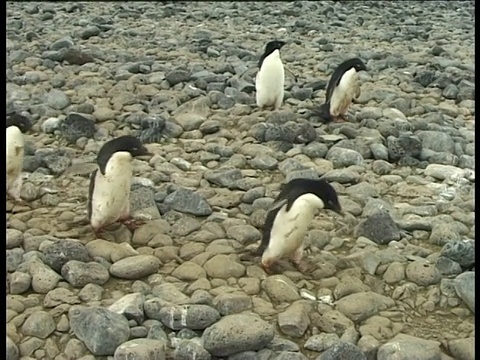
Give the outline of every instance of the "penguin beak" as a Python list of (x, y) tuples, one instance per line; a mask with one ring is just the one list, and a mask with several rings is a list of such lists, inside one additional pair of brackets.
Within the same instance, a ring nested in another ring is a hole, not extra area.
[(331, 209), (338, 214), (342, 216), (344, 216), (344, 213), (340, 207), (336, 207), (336, 208)]
[(142, 158), (148, 158), (154, 155), (154, 154), (149, 151), (144, 145), (141, 149), (140, 147), (137, 157)]

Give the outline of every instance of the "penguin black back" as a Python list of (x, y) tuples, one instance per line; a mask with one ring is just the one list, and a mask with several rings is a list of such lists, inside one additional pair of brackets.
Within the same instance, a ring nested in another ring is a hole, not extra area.
[(313, 194), (322, 200), (324, 204), (324, 209), (329, 209), (341, 214), (342, 212), (341, 206), (339, 202), (337, 193), (333, 187), (323, 179), (310, 179), (298, 178), (286, 183), (276, 198), (273, 204), (273, 208), (268, 212), (265, 222), (261, 242), (259, 246), (254, 252), (255, 255), (260, 255), (267, 248), (270, 241), (270, 234), (276, 217), (281, 208), (286, 205), (286, 211), (288, 212), (291, 208), (296, 200), (303, 195), (308, 194)]
[(262, 66), (263, 62), (267, 56), (268, 57), (271, 54), (276, 50), (280, 50), (286, 43), (282, 41), (278, 40), (275, 40), (268, 42), (265, 47), (264, 53), (261, 56), (259, 60), (258, 64), (259, 70)]
[(90, 222), (92, 213), (92, 200), (95, 184), (95, 180), (98, 170), (98, 168), (91, 173), (90, 178), (89, 189), (88, 193), (87, 206), (87, 217), (89, 222)]
[(151, 155), (139, 139), (133, 136), (125, 135), (114, 139), (107, 142), (103, 145), (98, 154), (96, 160), (100, 170), (103, 175), (105, 175), (106, 166), (110, 158), (117, 152), (129, 152), (133, 158), (136, 156)]
[(6, 115), (6, 128), (10, 127), (11, 126), (15, 126), (19, 128), (22, 133), (25, 133), (31, 129), (32, 125), (31, 121), (26, 117), (15, 112), (10, 114)]
[(353, 58), (345, 61), (340, 64), (334, 71), (331, 77), (327, 87), (326, 96), (326, 102), (324, 103), (329, 103), (333, 94), (334, 89), (338, 86), (344, 74), (348, 71), (353, 68), (358, 72), (363, 70), (367, 71), (365, 64), (358, 58)]

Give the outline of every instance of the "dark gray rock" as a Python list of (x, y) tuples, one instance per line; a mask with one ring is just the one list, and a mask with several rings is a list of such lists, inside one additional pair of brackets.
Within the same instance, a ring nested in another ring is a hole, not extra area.
[(313, 89), (311, 88), (306, 87), (302, 88), (294, 87), (292, 90), (292, 97), (301, 101), (303, 101), (311, 98), (313, 93)]
[(58, 175), (64, 172), (71, 164), (71, 160), (69, 157), (60, 155), (58, 154), (51, 154), (44, 157), (43, 156), (43, 161), (45, 164), (47, 168), (51, 170), (53, 174)]
[(204, 172), (204, 178), (211, 183), (218, 186), (223, 187), (229, 187), (233, 183), (243, 178), (242, 174), (240, 170), (235, 168), (220, 168), (220, 169), (208, 171)]
[(302, 148), (302, 152), (306, 155), (312, 159), (317, 158), (324, 158), (326, 155), (328, 151), (328, 147), (326, 144), (317, 142), (312, 142), (307, 145), (303, 147)]
[(89, 350), (96, 356), (106, 356), (113, 355), (117, 347), (128, 340), (130, 331), (127, 319), (121, 315), (112, 312), (102, 307), (93, 306), (89, 307), (75, 305), (70, 308), (68, 315), (70, 323), (70, 328), (78, 339), (82, 341)]
[(441, 252), (441, 256), (448, 258), (457, 263), (464, 268), (471, 268), (475, 263), (475, 241), (470, 239), (468, 240), (452, 240), (447, 242), (443, 247)]
[(52, 89), (50, 92), (45, 95), (45, 101), (47, 105), (56, 110), (61, 110), (65, 108), (70, 105), (70, 100), (66, 94), (62, 91), (57, 89)]
[(422, 144), (422, 148), (428, 149), (432, 150), (436, 152), (445, 152), (454, 153), (455, 143), (452, 138), (448, 133), (439, 131), (420, 131), (416, 134), (420, 140)]
[(414, 78), (414, 81), (417, 82), (423, 86), (426, 87), (432, 83), (436, 80), (435, 74), (431, 71), (419, 71)]
[(270, 124), (265, 124), (267, 125), (265, 129), (263, 137), (265, 142), (274, 141), (283, 141), (289, 143), (294, 143), (296, 136), (294, 131), (290, 128), (285, 126), (281, 126)]
[(462, 271), (460, 264), (446, 257), (442, 256), (438, 257), (435, 264), (437, 269), (438, 269), (443, 276), (456, 275), (460, 274)]
[(74, 287), (80, 288), (88, 284), (92, 284), (103, 285), (109, 280), (110, 276), (109, 271), (102, 265), (96, 262), (89, 262), (87, 263), (75, 260), (70, 260), (64, 265), (61, 270), (61, 274), (66, 281)]
[(356, 346), (350, 343), (344, 342), (339, 342), (328, 349), (316, 358), (316, 360), (367, 360), (367, 359), (361, 350)]
[(167, 306), (162, 308), (159, 313), (160, 319), (164, 325), (173, 330), (179, 330), (185, 328), (196, 330), (202, 330), (208, 327), (220, 319), (221, 316), (217, 310), (207, 305), (185, 305), (181, 306)]
[(396, 224), (393, 220), (388, 212), (384, 211), (378, 211), (370, 216), (365, 220), (361, 222), (356, 226), (354, 231), (355, 237), (363, 236), (379, 244), (387, 244), (393, 240), (400, 241), (400, 232)]
[(170, 86), (174, 86), (182, 82), (188, 81), (190, 78), (190, 72), (185, 70), (179, 69), (175, 69), (166, 74), (165, 78), (170, 85)]
[(96, 129), (94, 121), (85, 117), (80, 114), (70, 113), (65, 120), (61, 123), (60, 128), (61, 133), (64, 138), (69, 142), (73, 144), (80, 138), (85, 137), (89, 139), (93, 137), (95, 133)]
[(422, 144), (420, 140), (415, 137), (411, 136), (402, 136), (398, 138), (392, 136), (387, 137), (387, 147), (390, 161), (397, 161), (405, 157), (411, 157), (415, 158), (419, 156), (421, 152), (422, 148)]
[(92, 261), (84, 245), (78, 241), (66, 239), (57, 241), (47, 246), (43, 249), (44, 263), (51, 267), (54, 270), (59, 274), (64, 264), (71, 260), (77, 260), (83, 262), (87, 262)]
[(210, 206), (203, 196), (192, 191), (187, 189), (180, 188), (166, 196), (163, 202), (166, 205), (170, 208), (179, 212), (191, 214), (197, 216), (208, 216), (212, 214), (212, 210)]
[(95, 62), (95, 58), (91, 55), (79, 49), (75, 48), (68, 48), (63, 54), (62, 60), (67, 62), (72, 65), (83, 65), (87, 63)]

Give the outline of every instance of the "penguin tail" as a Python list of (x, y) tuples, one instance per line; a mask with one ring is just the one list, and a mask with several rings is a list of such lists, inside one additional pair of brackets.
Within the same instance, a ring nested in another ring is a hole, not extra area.
[(312, 114), (319, 117), (322, 122), (324, 123), (328, 123), (333, 121), (334, 120), (330, 113), (330, 105), (329, 103), (325, 103), (316, 108), (312, 109)]

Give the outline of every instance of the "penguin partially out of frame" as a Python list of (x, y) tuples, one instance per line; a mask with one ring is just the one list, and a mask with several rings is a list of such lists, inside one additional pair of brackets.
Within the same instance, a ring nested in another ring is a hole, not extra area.
[(322, 209), (329, 209), (343, 216), (341, 207), (335, 189), (323, 179), (310, 179), (296, 178), (285, 185), (275, 200), (271, 209), (267, 215), (263, 230), (263, 234), (261, 242), (254, 254), (262, 256), (261, 263), (267, 273), (272, 273), (274, 267), (280, 259), (287, 257), (291, 260), (298, 270), (304, 273), (309, 271), (311, 266), (302, 260), (304, 247), (304, 238), (316, 211)]
[(16, 203), (25, 204), (20, 195), (22, 184), (23, 183), (21, 173), (23, 168), (24, 154), (24, 134), (28, 132), (31, 129), (32, 125), (28, 118), (17, 113), (6, 115), (6, 150), (7, 172), (7, 185), (6, 189), (7, 195), (11, 197)]
[(280, 50), (286, 43), (279, 40), (274, 40), (267, 43), (264, 51), (259, 60), (258, 66), (259, 70), (256, 76), (255, 82), (256, 94), (256, 102), (258, 107), (262, 109), (266, 107), (272, 107), (276, 110), (279, 109), (282, 104), (284, 96), (285, 70), (280, 55)]
[(360, 87), (358, 81), (358, 72), (367, 70), (366, 65), (358, 58), (353, 58), (343, 62), (336, 68), (331, 77), (328, 84), (326, 94), (326, 102), (320, 106), (318, 110), (314, 111), (324, 122), (338, 122), (347, 121), (347, 115), (349, 107), (354, 98), (358, 98), (360, 95)]
[(126, 135), (114, 139), (107, 142), (101, 147), (96, 160), (99, 169), (93, 171), (90, 177), (90, 181), (87, 208), (87, 215), (91, 226), (97, 236), (102, 232), (104, 227), (113, 224), (117, 222), (121, 222), (131, 229), (135, 228), (139, 224), (130, 216), (130, 191), (132, 179), (132, 163), (133, 157), (148, 156), (152, 155), (137, 137)]

